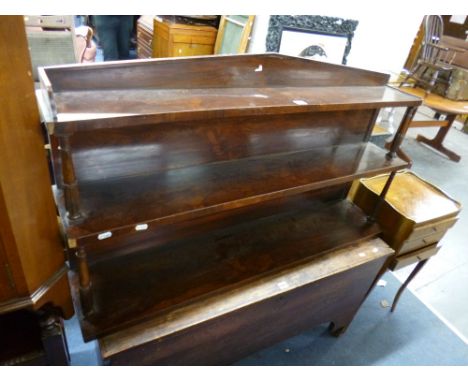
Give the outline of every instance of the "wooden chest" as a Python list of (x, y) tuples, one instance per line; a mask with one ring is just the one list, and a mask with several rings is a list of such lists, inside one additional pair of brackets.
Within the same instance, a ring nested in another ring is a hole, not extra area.
[(211, 26), (201, 26), (197, 25), (179, 24), (162, 18), (154, 17), (153, 57), (157, 58), (166, 57), (192, 56), (209, 55), (213, 54), (217, 33), (217, 29)]
[[(449, 228), (455, 224), (461, 205), (438, 188), (409, 171), (404, 171), (397, 173), (378, 215), (377, 220), (383, 230), (382, 237), (396, 252), (396, 259), (391, 265), (391, 269), (396, 269), (427, 258), (436, 254), (439, 249), (438, 244)], [(377, 201), (378, 197), (389, 175), (378, 175), (378, 176), (366, 179), (361, 179), (350, 192), (350, 196), (354, 203), (366, 212), (371, 212)]]
[(150, 58), (152, 57), (153, 37), (153, 16), (143, 15), (138, 19), (137, 26), (137, 57), (141, 59)]

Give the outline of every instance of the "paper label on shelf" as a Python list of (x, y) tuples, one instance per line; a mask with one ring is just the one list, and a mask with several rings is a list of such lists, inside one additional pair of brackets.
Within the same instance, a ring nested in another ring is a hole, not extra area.
[(461, 24), (463, 25), (465, 23), (467, 15), (452, 15), (450, 19), (451, 24), (452, 23)]
[(288, 282), (284, 281), (280, 281), (282, 282), (277, 283), (278, 288), (282, 290), (284, 290), (288, 288), (289, 286)]

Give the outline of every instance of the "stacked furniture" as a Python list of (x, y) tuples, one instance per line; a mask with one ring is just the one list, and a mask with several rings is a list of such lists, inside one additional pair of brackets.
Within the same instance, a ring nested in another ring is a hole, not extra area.
[(455, 49), (458, 51), (452, 63), (453, 69), (449, 74), (446, 82), (437, 83), (432, 92), (450, 100), (457, 101), (468, 101), (468, 42), (467, 40), (444, 35), (441, 39), (441, 43), (451, 49)]
[(138, 19), (137, 24), (137, 58), (142, 59), (151, 58), (153, 49), (153, 20), (154, 16), (147, 15), (143, 15)]
[[(461, 209), (461, 205), (438, 188), (409, 171), (403, 171), (397, 173), (376, 218), (383, 231), (381, 236), (395, 251), (395, 257), (389, 266), (390, 270), (397, 270), (408, 265), (417, 263), (416, 267), (397, 294), (392, 309), (395, 309), (399, 297), (409, 283), (433, 255), (437, 254), (440, 248), (439, 243), (449, 229), (456, 223), (458, 215)], [(354, 203), (367, 213), (371, 213), (378, 202), (380, 193), (388, 180), (389, 176), (384, 174), (374, 177), (360, 180), (355, 186), (355, 190), (350, 192), (350, 196)]]
[[(332, 334), (343, 333), (394, 252), (379, 238), (380, 228), (374, 223), (375, 211), (369, 217), (345, 199), (353, 180), (404, 169), (409, 164), (394, 156), (410, 119), (421, 100), (386, 86), (388, 75), (276, 54), (264, 54), (171, 59), (49, 67), (42, 70), (43, 114), (47, 116), (57, 188), (56, 199), (66, 234), (73, 267), (72, 284), (85, 340), (98, 339), (104, 361), (115, 364), (225, 364), (317, 324), (330, 322)], [(387, 153), (368, 141), (380, 108), (384, 107), (408, 107), (394, 144)]]

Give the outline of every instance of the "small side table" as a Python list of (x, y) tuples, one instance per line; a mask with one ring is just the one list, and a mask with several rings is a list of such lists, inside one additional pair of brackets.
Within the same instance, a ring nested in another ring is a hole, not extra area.
[[(411, 264), (418, 263), (401, 287), (395, 297), (392, 307), (393, 312), (403, 291), (433, 255), (437, 254), (440, 248), (439, 242), (450, 227), (456, 223), (458, 215), (461, 209), (461, 204), (453, 199), (440, 189), (410, 171), (401, 171), (396, 174), (377, 215), (376, 220), (382, 228), (382, 237), (387, 244), (395, 250), (395, 255), (388, 268), (393, 271)], [(368, 214), (372, 212), (380, 194), (389, 176), (384, 174), (374, 177), (359, 180), (352, 188), (349, 197), (353, 202)]]
[[(433, 120), (417, 121), (411, 120), (409, 124), (408, 128), (417, 127), (441, 127), (433, 140), (421, 135), (417, 136), (416, 140), (429, 146), (447, 156), (451, 161), (459, 162), (461, 158), (458, 154), (450, 150), (442, 144), (453, 123), (458, 115), (464, 115), (468, 114), (468, 102), (464, 101), (455, 101), (448, 99), (436, 94), (428, 93), (422, 88), (415, 88), (403, 87), (397, 89), (409, 94), (421, 97), (423, 100), (423, 105), (430, 108), (440, 115), (444, 115), (446, 120)], [(411, 163), (411, 159), (401, 148), (396, 152), (399, 157)], [(390, 141), (385, 147), (390, 147)]]

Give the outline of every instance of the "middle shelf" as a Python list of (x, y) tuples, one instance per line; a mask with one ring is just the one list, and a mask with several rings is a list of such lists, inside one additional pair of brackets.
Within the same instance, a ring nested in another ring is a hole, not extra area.
[(244, 218), (226, 226), (159, 245), (151, 243), (128, 254), (116, 255), (113, 249), (90, 262), (90, 271), (93, 282), (92, 291), (94, 312), (82, 321), (84, 337), (88, 340), (155, 316), (174, 308), (219, 292), (229, 290), (237, 285), (267, 274), (274, 273), (313, 257), (376, 237), (381, 232), (377, 225), (369, 222), (361, 210), (346, 200), (327, 202), (319, 202), (301, 195), (299, 199), (285, 202), (271, 214), (251, 219), (251, 213), (247, 212)]
[[(355, 143), (293, 152), (265, 155), (179, 168), (157, 173), (145, 173), (132, 176), (101, 179), (79, 183), (80, 207), (84, 217), (78, 221), (68, 221), (67, 232), (68, 237), (77, 239), (96, 235), (102, 232), (128, 228), (140, 224), (168, 224), (255, 204), (266, 201), (349, 182), (355, 179), (406, 168), (408, 164), (398, 158), (391, 160), (386, 159), (386, 151), (370, 143)], [(58, 193), (57, 198), (60, 210), (64, 214), (63, 197)]]

